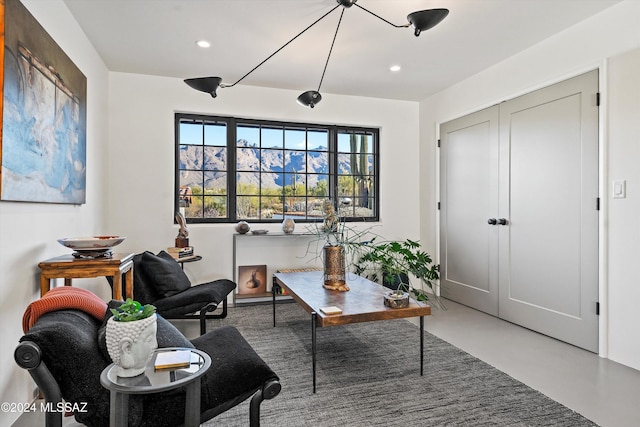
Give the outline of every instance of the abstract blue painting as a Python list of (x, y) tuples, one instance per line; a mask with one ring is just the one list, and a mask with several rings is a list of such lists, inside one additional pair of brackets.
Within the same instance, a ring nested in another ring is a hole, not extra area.
[(5, 0), (4, 84), (2, 128), (2, 166), (0, 188), (0, 200), (15, 201), (81, 204), (86, 201), (86, 78), (63, 51), (18, 0)]

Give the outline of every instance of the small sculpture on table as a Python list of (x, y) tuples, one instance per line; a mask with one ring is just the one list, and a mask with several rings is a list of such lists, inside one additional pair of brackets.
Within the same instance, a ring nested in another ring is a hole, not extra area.
[(175, 247), (180, 248), (184, 248), (189, 246), (189, 238), (188, 240), (189, 233), (185, 217), (181, 212), (176, 212), (175, 218), (180, 227), (179, 230), (178, 235), (175, 240)]

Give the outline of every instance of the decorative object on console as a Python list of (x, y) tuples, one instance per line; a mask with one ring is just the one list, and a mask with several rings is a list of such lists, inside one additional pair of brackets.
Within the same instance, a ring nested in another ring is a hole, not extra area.
[(175, 246), (179, 248), (184, 248), (189, 246), (189, 238), (188, 240), (189, 233), (186, 220), (184, 216), (181, 212), (176, 212), (175, 217), (176, 221), (179, 225), (179, 230), (178, 235), (175, 240)]
[(441, 22), (450, 12), (446, 9), (433, 9), (417, 11), (412, 13), (407, 16), (408, 23), (400, 25), (394, 24), (372, 12), (357, 4), (357, 0), (335, 0), (338, 4), (300, 32), (286, 43), (235, 82), (232, 84), (224, 84), (221, 77), (208, 77), (185, 79), (185, 83), (194, 89), (210, 94), (213, 98), (217, 97), (217, 89), (232, 87), (239, 83), (275, 55), (316, 24), (321, 21), (335, 10), (342, 6), (341, 13), (333, 38), (317, 90), (310, 90), (303, 93), (297, 98), (298, 103), (303, 106), (312, 108), (322, 100), (320, 90), (345, 10), (352, 6), (356, 6), (362, 10), (396, 28), (405, 28), (413, 26), (415, 36), (419, 36), (421, 32), (432, 28)]
[(238, 294), (261, 294), (266, 292), (266, 274), (267, 270), (266, 265), (255, 265), (251, 266), (238, 266)]
[(236, 225), (235, 230), (240, 234), (245, 234), (250, 231), (250, 225), (245, 221), (239, 221)]
[(126, 302), (116, 308), (111, 309), (113, 316), (108, 320), (106, 328), (106, 344), (108, 353), (112, 360), (118, 367), (118, 377), (133, 377), (143, 373), (155, 350), (158, 346), (156, 337), (157, 327), (156, 307), (150, 304), (142, 305), (128, 297)]
[(98, 235), (100, 236), (66, 238), (58, 239), (58, 241), (61, 245), (74, 250), (73, 256), (77, 258), (110, 258), (112, 255), (112, 248), (118, 245), (124, 241), (126, 237), (110, 235)]
[(284, 233), (289, 234), (293, 233), (295, 229), (295, 224), (296, 226), (294, 219), (290, 218), (285, 218), (282, 224), (282, 228)]

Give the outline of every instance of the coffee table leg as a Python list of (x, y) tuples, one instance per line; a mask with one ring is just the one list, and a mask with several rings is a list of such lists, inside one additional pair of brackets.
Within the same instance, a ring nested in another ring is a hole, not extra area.
[(420, 316), (420, 375), (423, 376), (424, 352), (423, 353), (424, 346), (424, 316)]
[(316, 394), (316, 322), (317, 314), (315, 311), (311, 313), (312, 329), (312, 364), (313, 386), (313, 393)]

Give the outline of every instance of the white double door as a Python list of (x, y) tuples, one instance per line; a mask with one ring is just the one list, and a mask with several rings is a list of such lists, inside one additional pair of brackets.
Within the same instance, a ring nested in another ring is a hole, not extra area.
[(596, 100), (598, 89), (598, 72), (594, 71), (440, 125), (441, 169), (440, 251), (442, 296), (594, 352), (598, 352), (598, 323), (596, 309), (598, 298), (598, 108)]

